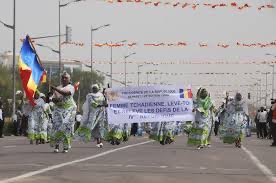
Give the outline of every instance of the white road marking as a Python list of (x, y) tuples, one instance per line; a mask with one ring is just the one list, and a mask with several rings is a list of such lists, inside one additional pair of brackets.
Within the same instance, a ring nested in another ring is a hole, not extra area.
[(216, 168), (216, 170), (230, 171), (247, 171), (250, 169), (237, 169), (223, 168)]
[(8, 164), (4, 163), (6, 164), (0, 164), (0, 166), (6, 166), (4, 167), (9, 166), (39, 166), (40, 167), (45, 165), (37, 164)]
[(11, 146), (3, 146), (3, 148), (15, 148), (17, 146), (13, 145)]
[(22, 179), (31, 177), (35, 175), (42, 174), (42, 173), (50, 171), (56, 169), (66, 166), (85, 161), (97, 158), (108, 154), (126, 149), (133, 147), (134, 147), (152, 142), (154, 141), (145, 141), (147, 142), (143, 142), (126, 146), (118, 148), (104, 152), (99, 154), (84, 158), (68, 162), (55, 165), (35, 171), (24, 174), (11, 178), (5, 179), (0, 181), (0, 183), (7, 183), (16, 182), (22, 180)]
[(1, 140), (6, 141), (15, 141), (20, 140), (24, 140), (28, 139), (25, 137), (19, 138), (21, 137), (15, 138), (5, 137), (1, 139), (0, 137), (0, 141), (3, 141)]
[(133, 165), (114, 164), (98, 164), (84, 163), (86, 164), (81, 164), (78, 166), (85, 166), (102, 167), (117, 167), (134, 168), (149, 168), (164, 169), (168, 168), (183, 169), (203, 170), (213, 169), (217, 170), (226, 171), (248, 171), (249, 169), (231, 168), (209, 168), (201, 166), (200, 167), (180, 166), (171, 167), (164, 165), (137, 165), (131, 164)]
[(243, 146), (242, 145), (242, 149), (246, 152), (257, 167), (268, 177), (271, 182), (276, 183), (276, 178), (272, 171), (259, 160), (253, 153)]

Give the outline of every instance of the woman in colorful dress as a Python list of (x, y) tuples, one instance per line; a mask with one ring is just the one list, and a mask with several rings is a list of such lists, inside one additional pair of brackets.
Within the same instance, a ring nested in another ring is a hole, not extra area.
[(73, 97), (75, 91), (74, 86), (71, 85), (70, 80), (70, 75), (66, 72), (64, 72), (61, 79), (62, 85), (57, 87), (51, 86), (51, 88), (54, 92), (53, 101), (55, 103), (53, 113), (52, 112), (53, 118), (53, 123), (51, 136), (50, 141), (51, 146), (55, 147), (54, 152), (59, 152), (60, 145), (62, 142), (63, 146), (63, 152), (66, 153), (68, 152), (69, 146), (71, 146), (72, 130), (72, 123), (74, 122), (76, 113), (76, 108), (77, 108), (74, 100)]
[(244, 139), (246, 126), (249, 120), (248, 111), (248, 107), (245, 101), (245, 100), (242, 99), (242, 95), (239, 93), (237, 93), (234, 100), (232, 101), (227, 105), (226, 112), (225, 116), (223, 120), (223, 125), (221, 130), (220, 131), (223, 142), (231, 144), (235, 143), (235, 146), (239, 148), (241, 147), (241, 140)]
[(87, 94), (85, 103), (84, 103), (82, 108), (83, 110), (83, 115), (81, 124), (75, 134), (75, 138), (80, 140), (84, 142), (88, 142), (91, 140), (91, 136), (97, 140), (97, 147), (102, 148), (103, 146), (102, 140), (107, 132), (106, 126), (105, 124), (106, 118), (105, 111), (106, 101), (104, 95), (100, 92), (100, 88), (97, 84), (93, 84), (91, 88), (91, 93)]
[(210, 95), (206, 89), (204, 88), (200, 88), (197, 93), (196, 100), (194, 103), (195, 116), (195, 120), (192, 127), (188, 137), (188, 144), (191, 145), (196, 145), (197, 149), (201, 149), (205, 146), (210, 147), (210, 142), (212, 125), (213, 121), (213, 114), (214, 106), (212, 101), (211, 100)]
[(43, 97), (45, 97), (45, 95), (36, 91), (34, 96), (34, 100), (35, 106), (34, 105), (31, 111), (30, 116), (28, 120), (28, 137), (30, 140), (30, 144), (33, 144), (34, 141), (36, 141), (36, 144), (42, 143), (44, 144), (47, 140), (47, 127), (48, 123), (47, 118), (48, 120), (47, 115), (44, 110), (45, 101), (44, 101)]
[(120, 145), (122, 141), (123, 142), (127, 142), (129, 139), (130, 134), (130, 130), (131, 130), (128, 123), (123, 123), (125, 124), (109, 124), (109, 129), (107, 139), (110, 143), (110, 144), (115, 145)]
[(54, 108), (54, 103), (52, 102), (53, 94), (54, 93), (49, 92), (46, 98), (46, 102), (44, 108), (44, 110), (48, 116), (47, 134), (47, 143), (51, 142), (50, 141), (51, 134), (53, 125), (52, 122), (52, 112)]
[(161, 145), (170, 144), (175, 141), (175, 134), (176, 122), (155, 122), (157, 123), (152, 123), (151, 127), (152, 125), (151, 131), (149, 137), (151, 139), (159, 142)]

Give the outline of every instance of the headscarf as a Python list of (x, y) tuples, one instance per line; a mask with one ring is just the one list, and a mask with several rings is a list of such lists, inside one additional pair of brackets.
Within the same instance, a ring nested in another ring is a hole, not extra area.
[(42, 97), (46, 97), (44, 93), (40, 93), (39, 95), (40, 99)]
[[(199, 88), (198, 93), (197, 91), (197, 96), (196, 101), (200, 108), (202, 108), (206, 113), (213, 105), (210, 97), (210, 93), (204, 88)], [(207, 92), (207, 96), (203, 99), (200, 97), (201, 93), (204, 93), (202, 92)]]
[(91, 91), (93, 87), (94, 89), (94, 87), (98, 89), (99, 91), (100, 89), (100, 88), (98, 84), (93, 84), (91, 87)]
[(67, 71), (63, 71), (62, 75), (60, 76), (69, 77), (67, 78), (71, 79), (71, 76), (70, 75)]

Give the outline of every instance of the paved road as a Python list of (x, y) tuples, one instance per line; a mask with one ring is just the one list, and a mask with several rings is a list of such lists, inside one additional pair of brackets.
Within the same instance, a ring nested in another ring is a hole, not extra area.
[(146, 138), (131, 138), (130, 141), (119, 146), (113, 146), (105, 143), (103, 149), (97, 149), (93, 143), (87, 144), (80, 144), (75, 142), (71, 151), (67, 154), (60, 153), (56, 154), (52, 153), (52, 149), (47, 145), (29, 145), (27, 139), (20, 137), (7, 137), (0, 140), (0, 183), (15, 182), (64, 183), (85, 182), (102, 183), (139, 183), (143, 182), (158, 183), (174, 183), (178, 182), (193, 183), (205, 183), (209, 182), (216, 183), (243, 183), (276, 182), (276, 178), (273, 173), (276, 173), (276, 148), (269, 147), (271, 140), (259, 140), (254, 137), (248, 138), (244, 141), (244, 149), (239, 149), (235, 148), (231, 145), (222, 144), (216, 137), (213, 137), (213, 143), (211, 148), (200, 150), (186, 146), (186, 136), (179, 136), (174, 144), (163, 146), (155, 142), (151, 142)]

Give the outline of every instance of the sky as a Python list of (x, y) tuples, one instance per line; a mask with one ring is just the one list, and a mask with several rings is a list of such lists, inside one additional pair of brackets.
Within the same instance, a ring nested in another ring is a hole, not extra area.
[[(272, 72), (271, 68), (267, 65), (229, 64), (212, 65), (198, 64), (178, 64), (164, 65), (159, 63), (173, 61), (189, 62), (200, 61), (239, 61), (243, 62), (273, 60), (273, 57), (264, 55), (268, 53), (276, 55), (276, 47), (264, 48), (244, 48), (232, 47), (225, 49), (216, 47), (217, 43), (221, 43), (233, 45), (237, 42), (251, 43), (258, 42), (266, 43), (276, 40), (275, 32), (276, 28), (276, 8), (258, 11), (256, 7), (243, 10), (239, 10), (232, 8), (219, 8), (213, 9), (205, 7), (200, 7), (195, 10), (178, 8), (162, 5), (156, 6), (133, 3), (108, 3), (102, 0), (87, 0), (83, 2), (73, 3), (61, 9), (61, 23), (62, 33), (65, 33), (65, 25), (72, 26), (72, 41), (84, 43), (83, 47), (68, 45), (62, 47), (62, 59), (74, 59), (82, 61), (90, 61), (90, 29), (106, 24), (112, 25), (93, 32), (93, 43), (115, 42), (125, 40), (129, 42), (138, 42), (137, 46), (132, 48), (124, 47), (113, 49), (113, 61), (122, 63), (113, 65), (113, 78), (124, 81), (124, 76), (117, 73), (124, 73), (124, 56), (133, 52), (137, 52), (126, 60), (136, 64), (127, 64), (127, 73), (137, 72), (137, 65), (146, 62), (154, 62), (160, 65), (144, 65), (140, 69), (141, 73), (140, 77), (141, 85), (147, 81), (146, 72), (159, 70), (155, 72), (182, 73), (213, 72), (230, 72), (239, 73), (260, 71), (265, 72)], [(17, 0), (16, 13), (16, 49), (18, 53), (21, 46), (20, 40), (28, 34), (33, 37), (58, 34), (58, 0)], [(199, 85), (214, 84), (220, 85), (229, 84), (234, 85), (230, 87), (221, 86), (208, 88), (214, 96), (223, 94), (226, 90), (239, 91), (245, 94), (249, 92), (256, 93), (256, 87), (237, 87), (241, 84), (256, 84), (256, 78), (260, 78), (262, 83), (265, 84), (265, 74), (249, 76), (241, 74), (236, 76), (228, 75), (184, 75), (172, 76), (164, 75), (148, 75), (149, 82), (187, 85), (192, 84), (194, 91)], [(105, 62), (108, 64), (93, 64), (95, 69), (105, 72), (110, 72), (110, 49), (93, 47), (93, 61), (98, 62)], [(276, 7), (276, 2), (271, 0), (238, 0), (234, 1), (224, 0), (202, 0), (198, 1), (180, 0), (181, 3), (189, 2), (210, 3), (224, 3), (235, 2), (239, 4), (248, 3), (254, 7), (266, 4), (272, 4)], [(0, 52), (12, 50), (12, 31), (0, 24)], [(13, 0), (0, 0), (0, 20), (8, 24), (12, 24), (12, 16)], [(143, 43), (154, 43), (158, 42), (175, 43), (180, 41), (188, 43), (187, 47), (144, 47)], [(36, 47), (37, 51), (42, 60), (58, 60), (58, 55), (45, 48)], [(56, 49), (58, 48), (58, 38), (36, 41)], [(128, 85), (137, 85), (137, 74), (127, 74), (127, 81), (133, 82)], [(272, 75), (268, 75), (268, 90), (271, 90)], [(197, 45), (200, 43), (208, 43), (208, 48), (201, 48)], [(113, 86), (122, 86), (118, 83), (113, 82)], [(61, 0), (62, 4), (70, 1)], [(178, 1), (167, 0), (173, 3)]]

